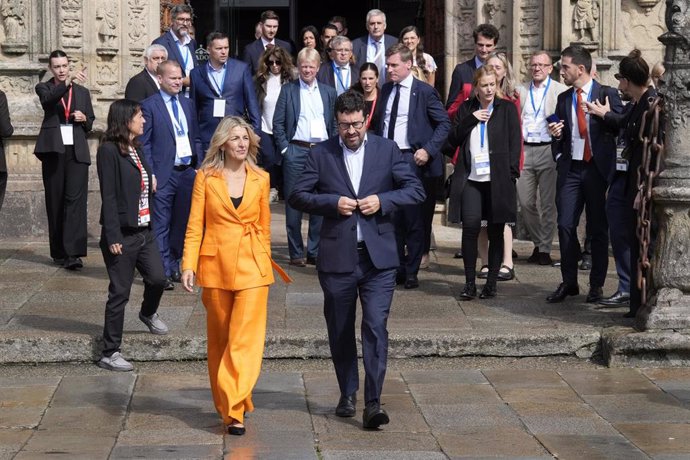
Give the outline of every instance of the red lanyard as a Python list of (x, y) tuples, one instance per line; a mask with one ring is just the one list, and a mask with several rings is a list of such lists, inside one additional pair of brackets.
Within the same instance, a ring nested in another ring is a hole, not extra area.
[(373, 116), (375, 111), (376, 106), (378, 97), (378, 93), (377, 96), (373, 101), (372, 106), (372, 107), (370, 111), (369, 116), (367, 121), (366, 130), (368, 130)]
[(143, 167), (136, 150), (133, 150), (134, 155), (136, 162), (137, 163), (135, 163), (138, 168), (140, 172), (141, 178), (141, 190), (143, 193), (146, 189), (146, 185), (144, 181), (143, 171)]
[(74, 89), (70, 85), (67, 105), (65, 104), (64, 99), (65, 98), (61, 98), (61, 103), (64, 109), (65, 117), (65, 122), (67, 123), (69, 122), (69, 118), (72, 101), (72, 90)]

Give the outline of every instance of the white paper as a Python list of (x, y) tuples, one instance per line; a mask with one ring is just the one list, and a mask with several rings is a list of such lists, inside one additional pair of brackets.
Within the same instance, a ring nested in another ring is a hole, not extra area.
[(311, 123), (310, 132), (310, 138), (313, 140), (324, 140), (328, 138), (328, 133), (327, 135), (325, 123), (322, 119), (316, 119)]
[(213, 108), (213, 117), (219, 117), (221, 118), (225, 116), (225, 102), (227, 102), (223, 99), (214, 99)]
[(182, 159), (180, 158), (192, 157), (192, 151), (189, 139), (186, 134), (181, 136), (177, 135), (176, 138), (176, 157)]
[(63, 143), (63, 145), (74, 145), (73, 130), (73, 125), (71, 124), (63, 124), (65, 125), (60, 125), (60, 129)]

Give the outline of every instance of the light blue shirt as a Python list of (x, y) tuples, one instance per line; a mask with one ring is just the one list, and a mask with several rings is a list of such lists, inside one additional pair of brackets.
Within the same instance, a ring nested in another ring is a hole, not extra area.
[[(184, 131), (185, 135), (188, 135), (188, 126), (185, 113), (179, 101), (179, 97), (183, 97), (181, 93), (177, 95), (178, 101), (176, 102), (178, 110), (179, 115), (179, 119), (176, 120), (173, 112), (171, 98), (173, 97), (161, 89), (159, 92), (162, 97), (168, 112), (173, 125), (173, 127), (177, 138), (177, 133), (180, 129)], [(175, 161), (175, 165), (179, 165), (184, 163), (180, 159), (176, 157)]]
[(218, 97), (222, 97), (223, 89), (227, 71), (227, 62), (222, 65), (219, 69), (215, 69), (209, 62), (207, 67), (207, 71), (212, 87), (214, 91)]

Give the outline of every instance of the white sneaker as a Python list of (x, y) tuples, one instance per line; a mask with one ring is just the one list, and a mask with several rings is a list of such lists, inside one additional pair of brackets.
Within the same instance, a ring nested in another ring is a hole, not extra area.
[(269, 203), (275, 203), (279, 201), (279, 194), (277, 189), (276, 188), (272, 188), (270, 189), (269, 198)]
[(98, 365), (100, 367), (108, 370), (115, 371), (125, 372), (134, 370), (132, 364), (124, 359), (120, 352), (116, 352), (108, 357), (104, 356), (99, 360)]
[(139, 318), (149, 329), (152, 334), (160, 335), (164, 335), (168, 334), (169, 330), (166, 324), (162, 321), (157, 313), (155, 313), (149, 317), (143, 316), (141, 312), (139, 314)]

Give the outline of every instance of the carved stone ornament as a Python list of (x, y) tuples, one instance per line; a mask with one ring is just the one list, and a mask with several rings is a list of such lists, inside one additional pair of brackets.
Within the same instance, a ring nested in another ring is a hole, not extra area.
[(98, 36), (103, 49), (117, 49), (118, 25), (119, 17), (117, 3), (110, 0), (105, 0), (97, 12), (96, 19), (100, 21), (100, 25), (98, 29)]
[(595, 0), (576, 0), (575, 3), (572, 16), (573, 20), (573, 31), (576, 36), (576, 40), (583, 43), (590, 42), (594, 42), (594, 34), (599, 16), (599, 3)]
[(646, 15), (648, 15), (652, 10), (659, 2), (661, 0), (637, 0), (638, 5), (642, 8), (643, 8)]
[(2, 21), (5, 34), (5, 40), (1, 47), (4, 53), (11, 54), (23, 54), (28, 50), (27, 33), (26, 27), (27, 19), (27, 8), (24, 0), (2, 0), (0, 7), (0, 14)]

